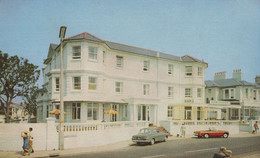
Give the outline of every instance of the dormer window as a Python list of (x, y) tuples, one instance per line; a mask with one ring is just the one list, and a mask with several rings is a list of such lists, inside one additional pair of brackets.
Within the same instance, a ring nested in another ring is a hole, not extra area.
[(81, 57), (81, 46), (75, 46), (73, 47), (72, 48), (72, 53), (73, 51), (72, 55), (72, 59), (80, 59)]

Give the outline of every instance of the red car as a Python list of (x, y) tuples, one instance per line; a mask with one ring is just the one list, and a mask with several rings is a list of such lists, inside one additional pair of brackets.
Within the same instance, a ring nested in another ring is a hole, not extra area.
[(212, 127), (207, 130), (194, 131), (194, 136), (197, 136), (199, 138), (203, 137), (207, 138), (212, 137), (219, 137), (228, 138), (229, 134), (229, 132), (224, 130), (216, 130), (216, 129)]

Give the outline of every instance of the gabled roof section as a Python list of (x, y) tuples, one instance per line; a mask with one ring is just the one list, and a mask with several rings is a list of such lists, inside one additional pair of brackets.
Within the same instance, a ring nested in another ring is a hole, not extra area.
[(208, 88), (212, 87), (216, 87), (223, 88), (228, 87), (243, 86), (255, 86), (254, 84), (243, 80), (244, 81), (240, 81), (236, 79), (231, 78), (233, 79), (228, 79), (216, 80), (212, 81), (214, 80), (209, 80), (205, 81), (206, 87)]
[(47, 59), (44, 60), (44, 64), (46, 64), (50, 61), (51, 61), (53, 53), (54, 51), (55, 53), (55, 50), (59, 45), (51, 43), (49, 47), (49, 49)]
[(83, 32), (83, 33), (73, 36), (69, 37), (64, 39), (64, 41), (69, 40), (82, 40), (83, 39), (90, 40), (98, 42), (103, 42), (103, 40), (87, 32)]
[[(205, 63), (204, 61), (198, 59), (188, 55), (185, 55), (181, 57), (182, 61), (187, 62), (198, 62)], [(206, 64), (207, 64), (208, 63), (206, 63)]]

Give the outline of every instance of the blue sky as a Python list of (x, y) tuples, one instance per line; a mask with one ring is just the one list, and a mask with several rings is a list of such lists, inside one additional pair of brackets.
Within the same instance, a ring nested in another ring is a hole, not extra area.
[[(145, 48), (163, 52), (180, 56), (187, 54), (207, 62), (209, 67), (206, 71), (206, 80), (213, 78), (215, 72), (226, 71), (229, 79), (232, 75), (233, 69), (242, 69), (243, 75), (243, 79), (248, 81), (253, 82), (256, 75), (260, 75), (260, 0), (169, 0), (105, 0), (79, 0), (75, 1), (67, 0), (46, 0), (42, 1), (38, 0), (0, 0), (0, 50), (11, 55), (17, 55), (29, 59), (29, 61), (41, 68), (43, 67), (43, 60), (46, 59), (50, 42), (59, 44), (59, 28), (63, 25), (67, 26), (67, 37), (84, 32), (88, 32), (102, 39)], [(40, 87), (42, 83), (42, 77), (39, 82)]]

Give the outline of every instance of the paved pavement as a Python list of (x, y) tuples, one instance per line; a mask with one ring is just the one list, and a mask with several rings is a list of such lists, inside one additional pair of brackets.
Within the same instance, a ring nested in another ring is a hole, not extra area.
[[(67, 149), (60, 151), (61, 150), (43, 151), (36, 151), (29, 156), (22, 156), (23, 151), (19, 151), (1, 152), (0, 150), (0, 158), (13, 158), (28, 157), (32, 158), (51, 157), (66, 156), (70, 156), (77, 155), (90, 152), (102, 152), (115, 150), (127, 147), (132, 144), (133, 144), (131, 140), (126, 140), (128, 141), (124, 141), (112, 144), (94, 147), (83, 148)], [(260, 151), (255, 151), (257, 152), (253, 152), (244, 154), (237, 155), (233, 155), (233, 158), (260, 158)], [(247, 137), (260, 136), (260, 133), (254, 134), (249, 133), (245, 132), (242, 132), (238, 134), (229, 137)], [(185, 138), (181, 138), (173, 136), (172, 136), (168, 138), (170, 139), (168, 140), (181, 139), (188, 139), (194, 136), (186, 136)]]

